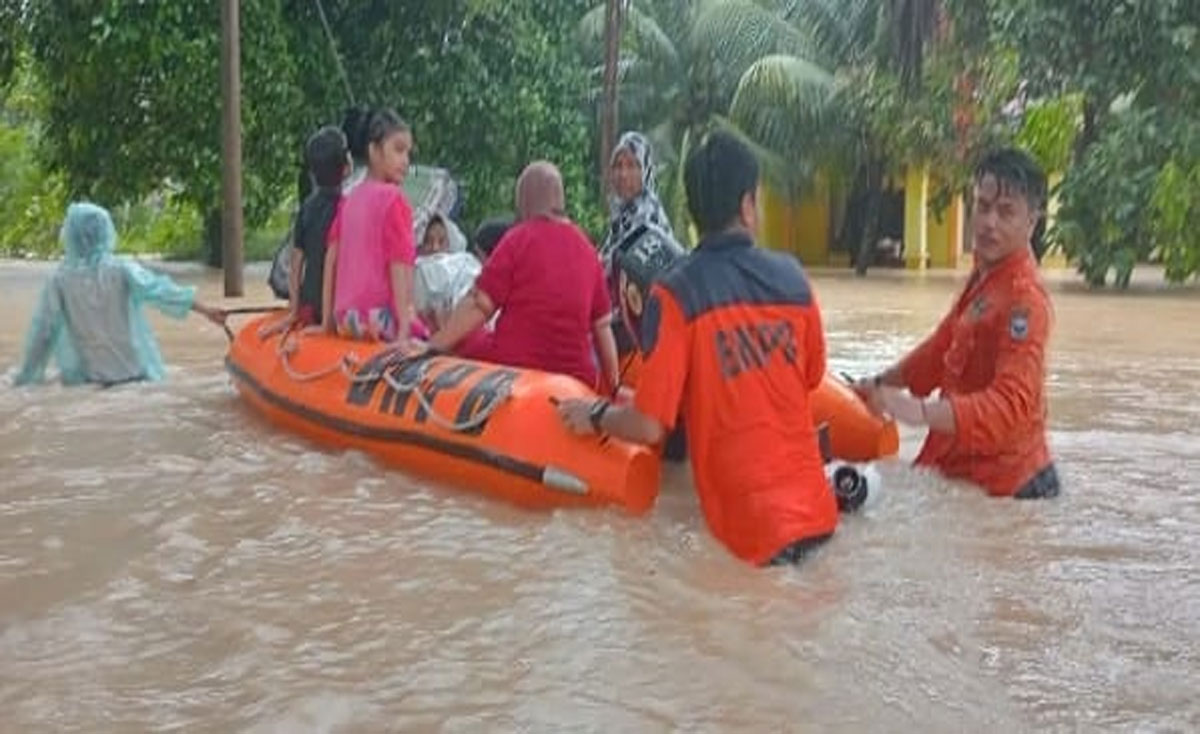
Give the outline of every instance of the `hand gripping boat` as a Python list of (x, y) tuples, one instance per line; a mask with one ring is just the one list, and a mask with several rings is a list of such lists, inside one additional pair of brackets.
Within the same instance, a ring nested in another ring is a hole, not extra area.
[[(439, 355), (404, 359), (383, 344), (349, 341), (326, 335), (276, 335), (262, 340), (258, 329), (276, 316), (248, 322), (235, 338), (226, 361), (237, 390), (252, 407), (278, 426), (328, 446), (359, 449), (410, 473), (493, 496), (530, 508), (617, 506), (637, 515), (650, 509), (658, 493), (661, 463), (657, 451), (614, 439), (574, 436), (561, 424), (553, 400), (596, 395), (573, 378)], [(832, 401), (815, 413), (828, 418), (835, 447), (850, 439), (864, 442), (848, 460), (876, 459), (880, 455), (879, 423), (851, 393), (831, 390), (830, 399), (854, 401), (838, 408)]]

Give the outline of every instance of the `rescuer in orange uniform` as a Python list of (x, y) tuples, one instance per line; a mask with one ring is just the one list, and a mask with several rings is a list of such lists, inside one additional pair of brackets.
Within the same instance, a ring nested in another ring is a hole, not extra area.
[(645, 360), (632, 405), (615, 406), (604, 400), (564, 400), (559, 409), (566, 424), (579, 433), (604, 433), (643, 444), (657, 444), (674, 425), (682, 410), (697, 491), (709, 529), (733, 554), (750, 563), (773, 565), (796, 562), (834, 533), (838, 518), (837, 501), (827, 480), (809, 405), (809, 393), (820, 383), (825, 371), (825, 343), (818, 305), (803, 269), (794, 258), (754, 247), (758, 166), (751, 151), (734, 136), (718, 131), (707, 138), (688, 159), (684, 176), (689, 208), (703, 236), (695, 251), (677, 263), (654, 283), (641, 318), (641, 344)]
[[(1046, 348), (1053, 316), (1050, 300), (1041, 281), (1031, 241), (1046, 202), (1046, 175), (1025, 152), (1006, 148), (986, 156), (976, 168), (972, 222), (975, 267), (967, 285), (937, 329), (899, 363), (874, 378), (856, 383), (856, 389), (875, 409), (909, 425), (928, 426), (929, 433), (915, 464), (936, 468), (949, 478), (966, 480), (984, 488), (991, 495), (1031, 499), (1057, 496), (1060, 482), (1047, 445), (1045, 370)], [(937, 398), (927, 397), (935, 390), (941, 390)]]

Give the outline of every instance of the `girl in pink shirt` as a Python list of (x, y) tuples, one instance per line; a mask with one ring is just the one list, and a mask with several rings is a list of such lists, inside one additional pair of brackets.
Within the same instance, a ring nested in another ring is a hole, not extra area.
[(367, 121), (368, 177), (345, 197), (330, 229), (324, 276), (324, 325), (348, 338), (396, 341), (406, 349), (411, 337), (428, 338), (428, 332), (416, 317), (413, 308), (413, 269), (416, 257), (411, 209), (400, 187), (408, 171), (413, 138), (410, 128), (393, 110), (380, 110), (371, 114)]

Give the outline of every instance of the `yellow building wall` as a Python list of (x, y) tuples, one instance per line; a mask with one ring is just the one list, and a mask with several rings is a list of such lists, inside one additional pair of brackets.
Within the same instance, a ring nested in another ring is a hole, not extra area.
[(941, 214), (940, 219), (935, 207), (928, 207), (928, 241), (929, 263), (931, 268), (955, 268), (959, 265), (962, 253), (963, 221), (963, 201), (961, 196), (955, 196)]
[(944, 210), (939, 215), (930, 197), (937, 183), (926, 166), (912, 166), (905, 171), (904, 181), (905, 203), (904, 255), (906, 266), (911, 269), (940, 268), (957, 268), (962, 260), (963, 232), (965, 211), (962, 196), (954, 196)]
[(758, 195), (760, 222), (758, 238), (760, 244), (771, 249), (782, 251), (792, 251), (792, 227), (793, 207), (771, 187), (763, 185), (759, 190)]
[(907, 268), (924, 270), (928, 263), (928, 221), (929, 177), (927, 168), (914, 166), (907, 169), (904, 181), (905, 207), (904, 216), (904, 259)]
[(770, 248), (795, 254), (806, 266), (828, 265), (830, 258), (830, 194), (827, 184), (821, 180), (812, 192), (795, 201), (788, 201), (786, 197), (769, 186), (763, 186), (759, 191), (760, 227), (759, 238), (762, 244)]
[[(848, 254), (832, 252), (832, 193), (825, 179), (819, 179), (814, 190), (792, 202), (771, 187), (764, 185), (759, 192), (760, 213), (761, 217), (759, 239), (764, 246), (797, 255), (804, 264), (813, 266), (848, 265)], [(929, 201), (935, 182), (928, 167), (913, 166), (889, 182), (896, 188), (903, 188), (905, 196), (904, 242), (906, 267), (914, 269), (935, 268), (958, 268), (963, 262), (964, 229), (966, 225), (966, 211), (963, 198), (956, 195), (939, 217)], [(1058, 203), (1052, 201), (1049, 208), (1052, 217)]]
[(816, 266), (823, 266), (829, 264), (831, 215), (830, 210), (830, 194), (826, 183), (821, 179), (812, 193), (802, 198), (798, 205), (795, 227), (795, 250), (803, 264)]

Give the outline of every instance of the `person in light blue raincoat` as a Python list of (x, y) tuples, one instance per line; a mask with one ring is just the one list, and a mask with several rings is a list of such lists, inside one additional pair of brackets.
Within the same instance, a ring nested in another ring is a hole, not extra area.
[(42, 382), (50, 357), (54, 357), (64, 385), (91, 383), (109, 385), (142, 380), (161, 380), (165, 375), (165, 367), (154, 335), (144, 316), (142, 305), (152, 305), (171, 317), (184, 318), (191, 310), (203, 315), (215, 324), (224, 326), (226, 315), (222, 310), (206, 306), (195, 299), (195, 288), (177, 285), (169, 276), (155, 273), (130, 260), (115, 257), (116, 231), (108, 211), (89, 203), (70, 204), (60, 233), (65, 257), (43, 288), (27, 335), (22, 362), (15, 378), (15, 385)]

